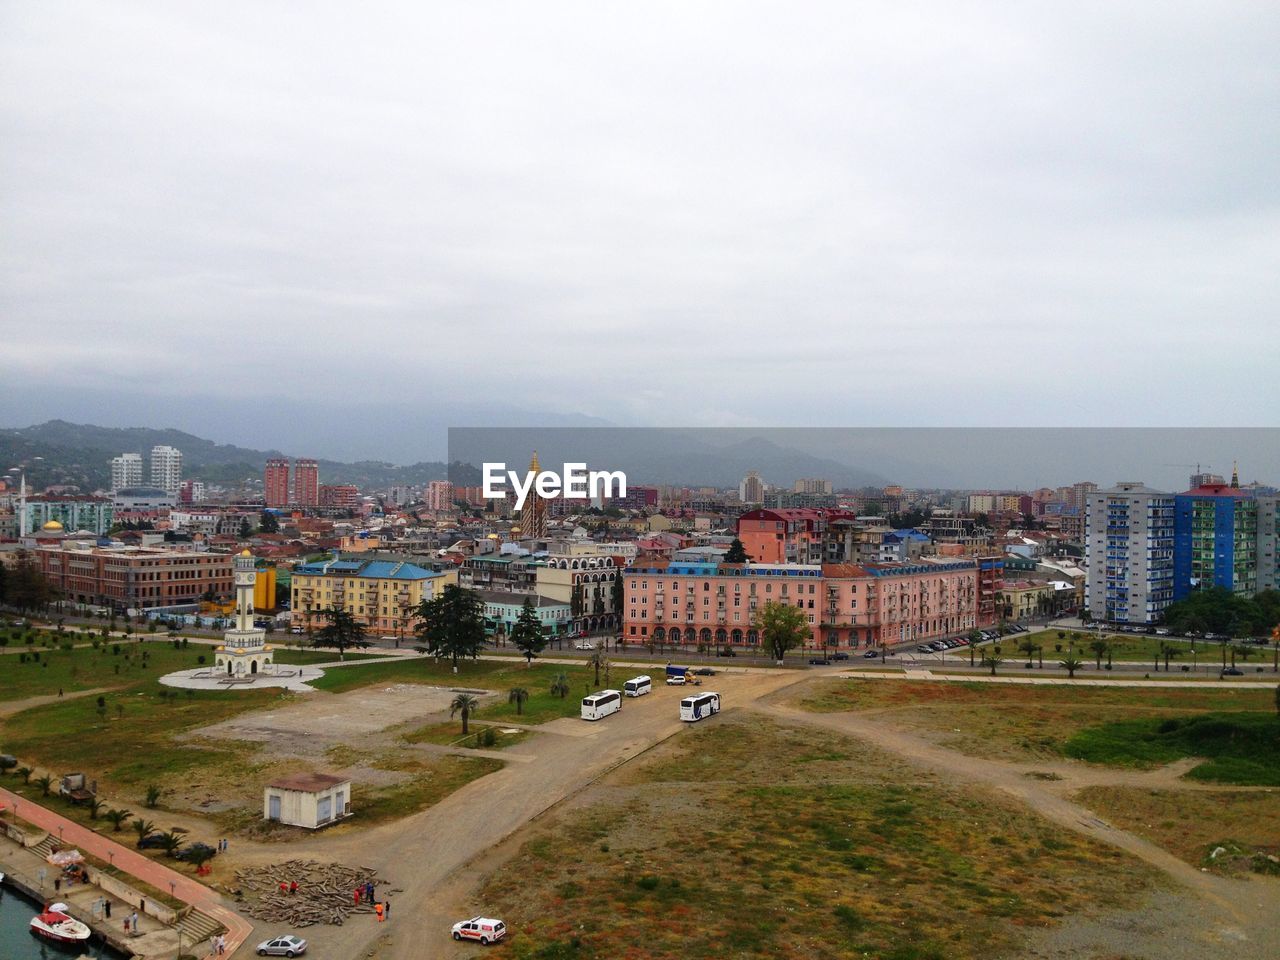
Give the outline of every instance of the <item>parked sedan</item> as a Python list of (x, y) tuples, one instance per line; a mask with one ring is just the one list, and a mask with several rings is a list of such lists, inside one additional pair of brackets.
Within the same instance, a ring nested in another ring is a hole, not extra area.
[(595, 644), (589, 641), (583, 641), (576, 644), (576, 649), (582, 651), (595, 651)]
[(851, 659), (850, 654), (842, 651), (833, 653), (830, 658), (835, 661), (842, 661)]
[(308, 945), (305, 939), (292, 935), (284, 935), (263, 942), (259, 944), (256, 951), (258, 956), (283, 956), (291, 958), (305, 954)]
[(879, 652), (874, 649), (868, 649), (863, 655), (863, 659), (871, 659), (879, 657)]

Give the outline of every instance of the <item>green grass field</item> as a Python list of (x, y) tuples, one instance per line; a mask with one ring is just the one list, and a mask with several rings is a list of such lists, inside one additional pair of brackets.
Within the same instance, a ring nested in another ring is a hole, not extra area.
[[(1111, 646), (1111, 660), (1122, 662), (1143, 662), (1151, 664), (1154, 670), (1161, 641), (1166, 642), (1178, 652), (1170, 661), (1170, 670), (1177, 673), (1183, 664), (1200, 666), (1221, 664), (1223, 657), (1223, 645), (1205, 640), (1187, 641), (1142, 634), (1108, 634), (1102, 638)], [(1019, 645), (1028, 641), (1043, 645), (1046, 667), (1051, 660), (1055, 665), (1073, 644), (1073, 633), (1084, 638), (1074, 643), (1075, 654), (1092, 665), (1096, 664), (1097, 656), (1088, 645), (1097, 639), (1096, 632), (1064, 631), (1066, 638), (1059, 638), (1057, 630), (1044, 630), (1028, 634), (1009, 635), (998, 642), (1004, 655), (1011, 661), (1021, 658), (1025, 661), (1026, 654), (1018, 650)], [(1272, 649), (1237, 643), (1237, 664), (1272, 664)], [(1160, 671), (1164, 669), (1163, 655), (1159, 655)], [(1227, 647), (1227, 662), (1232, 658)], [(1062, 653), (1056, 650), (1057, 645), (1062, 645)], [(1107, 663), (1107, 656), (1103, 654), (1102, 663)]]
[(1064, 744), (1063, 752), (1068, 756), (1096, 763), (1146, 768), (1165, 764), (1188, 757), (1204, 757), (1207, 761), (1191, 770), (1188, 776), (1198, 780), (1245, 785), (1280, 786), (1280, 717), (1262, 712), (1213, 713), (1158, 719), (1147, 717), (1114, 721), (1081, 729)]
[(816, 684), (796, 698), (801, 708), (818, 712), (866, 713), (868, 723), (876, 723), (881, 713), (890, 723), (923, 735), (953, 749), (977, 756), (1016, 760), (1054, 759), (1063, 755), (1067, 745), (1078, 733), (1109, 722), (1160, 721), (1206, 714), (1243, 712), (1265, 718), (1274, 715), (1274, 691), (1267, 689), (1219, 689), (1190, 684), (1169, 685), (1167, 689), (1113, 686), (1076, 687), (1065, 684), (1048, 686), (833, 679)]
[(212, 647), (195, 643), (175, 648), (168, 639), (153, 639), (139, 642), (121, 641), (103, 641), (98, 647), (50, 648), (38, 647), (30, 653), (23, 648), (0, 657), (0, 701), (57, 694), (60, 689), (67, 693), (96, 688), (123, 688), (178, 670), (195, 668), (204, 664), (212, 664), (214, 657)]
[(326, 671), (324, 676), (310, 683), (316, 689), (338, 693), (380, 683), (419, 683), (435, 685), (457, 685), (489, 688), (493, 684), (485, 679), (497, 671), (506, 669), (506, 665), (486, 660), (465, 660), (459, 662), (458, 673), (454, 674), (450, 663), (426, 657), (388, 659), (375, 657), (376, 662), (364, 662), (357, 666), (336, 668)]

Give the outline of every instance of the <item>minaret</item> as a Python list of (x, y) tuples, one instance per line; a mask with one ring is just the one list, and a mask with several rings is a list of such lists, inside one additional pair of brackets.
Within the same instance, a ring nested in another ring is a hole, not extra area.
[(1238, 461), (1233, 461), (1233, 471), (1231, 481), (1231, 486), (1234, 488), (1239, 488), (1238, 465)]
[[(547, 532), (546, 509), (546, 504), (532, 486), (520, 513), (521, 536), (536, 539), (544, 538)], [(532, 456), (529, 468), (529, 474), (536, 484), (536, 478), (541, 471), (536, 449)]]

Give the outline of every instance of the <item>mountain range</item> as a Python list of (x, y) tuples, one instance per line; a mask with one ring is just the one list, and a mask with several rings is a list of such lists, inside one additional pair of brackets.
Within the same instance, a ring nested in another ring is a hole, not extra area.
[[(124, 452), (141, 453), (146, 461), (153, 446), (170, 445), (183, 452), (183, 476), (229, 486), (250, 479), (260, 480), (267, 459), (287, 456), (281, 450), (263, 450), (218, 443), (176, 429), (116, 428), (54, 420), (28, 427), (0, 429), (0, 468), (7, 469), (25, 464), (28, 483), (37, 490), (52, 484), (72, 484), (85, 491), (106, 488), (110, 482), (110, 460)], [(348, 483), (375, 488), (401, 484), (418, 484), (447, 477), (446, 463), (431, 460), (403, 466), (381, 461), (343, 462), (319, 459), (321, 483)], [(144, 463), (144, 483), (148, 467)]]

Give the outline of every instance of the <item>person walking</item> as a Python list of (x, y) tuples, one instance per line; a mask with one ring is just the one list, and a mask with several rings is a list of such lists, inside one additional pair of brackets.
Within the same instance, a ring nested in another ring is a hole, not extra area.
[(298, 884), (296, 879), (291, 881), (289, 887), (289, 891), (290, 895), (296, 895), (298, 888)]
[(375, 912), (377, 916), (377, 920), (379, 923), (384, 922), (385, 918), (384, 913), (384, 904), (380, 902), (375, 905)]
[(136, 910), (131, 915), (130, 920), (131, 928), (135, 934), (138, 932), (138, 924), (139, 916)]
[(387, 919), (389, 919), (390, 912), (391, 906), (389, 899), (384, 901), (384, 912)]
[(358, 886), (353, 892), (355, 906), (357, 907), (360, 905), (361, 897), (361, 890)]

